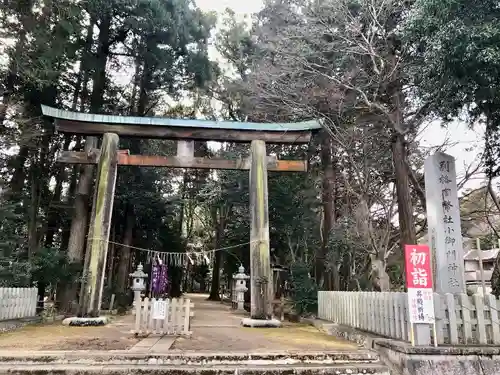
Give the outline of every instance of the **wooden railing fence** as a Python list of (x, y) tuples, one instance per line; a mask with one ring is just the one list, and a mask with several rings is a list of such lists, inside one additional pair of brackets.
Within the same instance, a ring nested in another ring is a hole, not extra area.
[(37, 288), (0, 288), (0, 321), (18, 319), (32, 317), (36, 316), (37, 296)]
[[(169, 335), (178, 335), (187, 336), (191, 335), (190, 326), (190, 321), (194, 314), (194, 305), (190, 299), (181, 298), (165, 299), (146, 298), (141, 299), (140, 303), (135, 302), (135, 309), (133, 310), (135, 315), (135, 324), (133, 332), (138, 335), (150, 334)], [(153, 307), (156, 301), (165, 302), (165, 317), (162, 319), (155, 319), (153, 312)]]
[[(384, 292), (343, 292), (321, 291), (318, 295), (318, 318), (379, 335), (399, 340), (410, 341), (410, 329), (408, 317), (408, 302), (406, 293)], [(483, 344), (500, 345), (500, 302), (492, 295), (479, 295), (469, 296), (465, 294), (456, 295), (434, 293), (434, 301), (436, 324), (436, 337), (439, 345), (458, 344)]]

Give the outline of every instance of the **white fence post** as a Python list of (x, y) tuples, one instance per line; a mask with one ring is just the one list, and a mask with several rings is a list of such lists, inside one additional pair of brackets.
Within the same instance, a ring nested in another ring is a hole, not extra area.
[(497, 307), (498, 309), (498, 304), (495, 296), (491, 295), (487, 295), (487, 303), (489, 307), (491, 323), (491, 326), (492, 344), (496, 345), (500, 344), (500, 325), (498, 312)]
[[(181, 298), (165, 299), (146, 298), (135, 301), (135, 312), (136, 316), (135, 326), (132, 332), (139, 335), (147, 334), (170, 335), (191, 335), (190, 324), (191, 318), (194, 314), (193, 308), (194, 306), (190, 299)], [(164, 304), (165, 312), (165, 316), (160, 318), (155, 318), (154, 311), (156, 301), (160, 304)]]
[(27, 318), (36, 316), (37, 292), (37, 288), (0, 288), (0, 321), (7, 320)]
[[(318, 318), (330, 321), (365, 331), (404, 341), (410, 341), (407, 293), (379, 292), (354, 292), (320, 291), (318, 295)], [(470, 297), (465, 294), (459, 294), (455, 295), (434, 293), (434, 303), (435, 311), (437, 344), (442, 345), (470, 344), (500, 345), (500, 315), (498, 311), (500, 307), (499, 301), (492, 295), (477, 295)], [(4, 302), (0, 298), (0, 306), (4, 306)]]

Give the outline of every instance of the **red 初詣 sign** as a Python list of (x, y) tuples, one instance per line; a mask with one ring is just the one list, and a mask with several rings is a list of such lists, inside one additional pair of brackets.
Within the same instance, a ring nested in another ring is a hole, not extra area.
[(405, 245), (405, 259), (406, 281), (406, 288), (412, 288), (423, 289), (428, 288), (432, 289), (431, 253), (428, 245)]

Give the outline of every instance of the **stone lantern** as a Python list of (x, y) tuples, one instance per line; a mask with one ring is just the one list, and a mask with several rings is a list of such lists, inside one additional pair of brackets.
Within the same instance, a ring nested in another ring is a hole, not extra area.
[(144, 291), (146, 288), (145, 281), (148, 276), (147, 274), (143, 272), (143, 266), (140, 262), (135, 272), (129, 274), (129, 275), (132, 279), (132, 284), (131, 288), (134, 292), (139, 291)]
[(140, 262), (135, 272), (128, 274), (132, 279), (132, 283), (131, 288), (134, 292), (134, 303), (133, 301), (134, 308), (137, 304), (141, 305), (141, 293), (147, 288), (145, 283), (148, 276), (143, 270), (143, 266)]
[(246, 285), (247, 281), (250, 277), (245, 274), (245, 268), (241, 265), (238, 270), (238, 273), (232, 276), (235, 281), (235, 289), (237, 304), (237, 311), (244, 311), (244, 294), (248, 289)]

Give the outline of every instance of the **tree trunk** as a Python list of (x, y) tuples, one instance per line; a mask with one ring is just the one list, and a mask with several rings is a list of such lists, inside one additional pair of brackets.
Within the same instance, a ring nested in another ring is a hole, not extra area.
[(372, 285), (374, 291), (382, 292), (386, 292), (390, 291), (390, 287), (391, 287), (389, 275), (386, 271), (386, 267), (387, 265), (385, 260), (380, 258), (375, 255), (371, 255), (372, 277)]
[(25, 184), (26, 175), (25, 172), (25, 164), (29, 154), (29, 147), (26, 145), (21, 145), (18, 153), (16, 157), (12, 160), (10, 164), (14, 169), (10, 183), (10, 191), (13, 196), (16, 196), (20, 194)]
[[(129, 271), (132, 252), (130, 246), (132, 246), (135, 223), (135, 218), (133, 210), (133, 203), (128, 202), (125, 212), (126, 217), (123, 238), (123, 245), (119, 253), (115, 291), (118, 293), (126, 293), (129, 283)], [(135, 62), (135, 67), (134, 82), (129, 109), (129, 114), (132, 115), (144, 116), (144, 112), (147, 101), (147, 92), (142, 86), (143, 82), (141, 79), (141, 59), (138, 57)], [(140, 154), (140, 140), (132, 139), (129, 145), (130, 151), (135, 154)], [(133, 177), (134, 184), (140, 182), (141, 176), (140, 168), (136, 167), (132, 167), (129, 171)], [(141, 84), (139, 91), (140, 92), (138, 101), (139, 103), (137, 110), (135, 105), (138, 88)]]
[(412, 199), (410, 189), (406, 143), (403, 135), (397, 133), (393, 135), (392, 144), (392, 155), (394, 167), (396, 191), (397, 196), (400, 237), (400, 245), (403, 250), (404, 244), (416, 244), (416, 232), (414, 223)]
[(192, 279), (194, 273), (192, 269), (193, 268), (191, 264), (189, 262), (183, 275), (183, 281), (182, 283), (183, 291), (188, 292), (190, 292), (193, 291), (188, 288), (188, 283), (189, 279)]
[[(57, 208), (51, 207), (51, 203), (55, 203), (59, 205), (63, 203), (61, 199), (62, 197), (63, 183), (65, 179), (65, 164), (61, 164), (57, 166), (57, 171), (55, 175), (56, 185), (52, 197), (48, 206), (48, 210), (49, 212), (47, 222), (47, 226), (45, 236), (45, 247), (48, 248), (53, 246), (55, 234), (57, 233), (60, 227), (60, 207)], [(66, 135), (65, 140), (63, 147), (63, 150), (68, 150), (69, 145), (71, 141), (71, 137)]]
[(0, 133), (4, 133), (7, 129), (5, 126), (5, 121), (12, 96), (15, 94), (16, 81), (18, 80), (18, 62), (21, 56), (25, 53), (27, 37), (35, 25), (33, 14), (33, 5), (31, 1), (26, 1), (17, 5), (20, 13), (21, 28), (20, 26), (18, 36), (12, 55), (9, 56), (9, 64), (7, 73), (4, 79), (4, 91), (2, 97), (2, 103), (0, 103)]
[(177, 298), (181, 297), (182, 293), (181, 288), (181, 283), (183, 272), (183, 271), (182, 267), (177, 267), (173, 266), (175, 267), (169, 267), (169, 273), (171, 282), (170, 291), (170, 298)]
[(109, 243), (108, 258), (107, 266), (108, 268), (107, 283), (107, 287), (111, 289), (112, 290), (114, 277), (113, 278), (114, 272), (115, 262), (116, 246), (115, 241), (116, 243), (116, 232), (115, 227), (114, 225), (111, 229), (111, 243)]
[[(68, 257), (73, 261), (78, 261), (83, 258), (89, 213), (89, 206), (94, 167), (93, 165), (86, 165), (82, 169), (75, 202), (75, 212), (71, 226), (68, 253)], [(110, 16), (106, 15), (101, 20), (99, 38), (98, 52), (96, 58), (96, 64), (93, 77), (93, 87), (90, 106), (92, 112), (99, 112), (102, 105), (102, 100), (105, 88), (106, 70), (106, 66), (109, 50)], [(91, 44), (92, 38), (88, 38), (86, 48), (82, 62), (82, 68), (85, 72), (90, 69), (87, 65), (88, 54), (91, 49)], [(87, 137), (85, 144), (85, 152), (89, 152), (92, 148), (96, 148), (98, 143), (96, 137)]]
[(87, 35), (85, 45), (85, 49), (83, 52), (80, 68), (83, 73), (82, 78), (81, 90), (80, 101), (80, 111), (84, 112), (85, 107), (89, 100), (88, 83), (90, 79), (90, 61), (92, 56), (93, 34), (94, 26), (97, 22), (95, 16), (91, 16), (89, 25), (87, 29)]
[(332, 152), (332, 138), (324, 131), (322, 135), (321, 156), (321, 161), (323, 173), (322, 182), (322, 197), (323, 217), (321, 229), (322, 241), (315, 258), (315, 276), (316, 282), (319, 288), (323, 288), (339, 290), (339, 277), (334, 254), (334, 266), (330, 271), (332, 274), (331, 280), (333, 281), (332, 286), (326, 279), (326, 267), (325, 267), (330, 234), (336, 219), (335, 216), (335, 171)]
[[(67, 206), (73, 208), (69, 211), (72, 212), (74, 209), (75, 199), (77, 184), (77, 179), (79, 170), (78, 166), (74, 165), (72, 169), (68, 191), (68, 194), (65, 203)], [(60, 246), (61, 251), (67, 252), (69, 244), (70, 231), (71, 221), (71, 217), (68, 218), (65, 214), (65, 219), (63, 232), (61, 238), (61, 248)], [(79, 150), (79, 141), (74, 149)]]
[(492, 274), (491, 281), (492, 293), (497, 299), (500, 298), (500, 252), (497, 256)]
[[(76, 192), (74, 213), (71, 225), (68, 249), (68, 256), (71, 261), (81, 261), (83, 257), (86, 232), (88, 221), (88, 211), (90, 200), (90, 192), (93, 180), (93, 165), (85, 165), (81, 173)], [(88, 152), (97, 146), (96, 137), (88, 137), (83, 151)]]
[(47, 287), (46, 283), (38, 282), (37, 283), (37, 301), (41, 303), (38, 304), (37, 302), (37, 305), (36, 312), (39, 313), (43, 311), (44, 309), (44, 300), (46, 288)]
[[(210, 294), (208, 300), (216, 301), (220, 301), (220, 274), (222, 255), (221, 251), (214, 251), (214, 259), (212, 271), (212, 276)], [(214, 249), (219, 249), (221, 245), (222, 236), (224, 228), (224, 220), (223, 215), (220, 208), (216, 208), (212, 210), (212, 220), (215, 226)]]
[(31, 258), (33, 254), (37, 251), (38, 247), (38, 228), (37, 224), (40, 193), (40, 181), (37, 177), (37, 173), (34, 172), (38, 169), (37, 165), (32, 168), (33, 172), (31, 186), (30, 202), (28, 212), (29, 212), (28, 231), (28, 258)]
[[(212, 301), (220, 301), (220, 293), (219, 295), (220, 287), (220, 277), (221, 257), (222, 255), (220, 251), (216, 251), (214, 254), (214, 260), (212, 272), (212, 276), (210, 293), (208, 299)], [(217, 249), (220, 242), (217, 238), (214, 243)], [(215, 237), (218, 237), (217, 233)]]
[[(44, 247), (49, 248), (53, 246), (55, 234), (59, 231), (60, 227), (60, 207), (54, 208), (49, 203), (49, 215), (48, 215)], [(64, 167), (57, 172), (56, 179), (56, 184), (54, 192), (52, 196), (51, 202), (59, 205), (62, 203), (61, 198), (64, 179)]]
[(106, 65), (108, 60), (110, 44), (110, 31), (112, 15), (106, 12), (100, 19), (99, 29), (98, 46), (95, 61), (95, 67), (93, 77), (93, 88), (90, 101), (90, 109), (93, 114), (101, 110), (106, 84)]
[(87, 101), (88, 91), (87, 87), (90, 76), (90, 70), (88, 69), (91, 49), (93, 41), (93, 31), (96, 19), (92, 18), (87, 28), (85, 46), (80, 64), (80, 68), (75, 85), (72, 102), (72, 110), (75, 111), (78, 105), (78, 101), (79, 97), (81, 105), (80, 106), (82, 112)]
[(126, 293), (129, 282), (129, 271), (131, 255), (131, 250), (130, 246), (132, 246), (133, 236), (135, 225), (135, 216), (133, 210), (133, 206), (129, 205), (126, 211), (126, 220), (124, 232), (123, 237), (123, 245), (120, 250), (120, 255), (119, 259), (116, 283), (116, 293)]
[[(94, 167), (93, 165), (86, 165), (82, 169), (75, 199), (75, 204), (74, 213), (71, 225), (68, 247), (68, 257), (71, 262), (82, 262), (85, 252), (85, 240), (89, 217), (89, 206)], [(109, 53), (109, 44), (111, 17), (109, 14), (105, 14), (101, 19), (99, 27), (98, 49), (95, 60), (93, 79), (93, 87), (90, 106), (92, 112), (100, 112), (105, 89), (106, 77), (106, 66)], [(84, 107), (88, 95), (87, 86), (90, 70), (89, 57), (92, 49), (93, 31), (93, 27), (89, 27), (88, 31), (92, 32), (92, 36), (88, 34), (82, 60), (81, 68), (84, 73), (82, 80), (82, 87), (81, 108)], [(78, 287), (77, 283), (67, 288), (61, 299), (61, 306), (69, 306), (76, 298)], [(98, 141), (96, 137), (86, 137), (85, 152), (97, 147)], [(91, 25), (97, 24), (95, 17), (91, 17)]]

